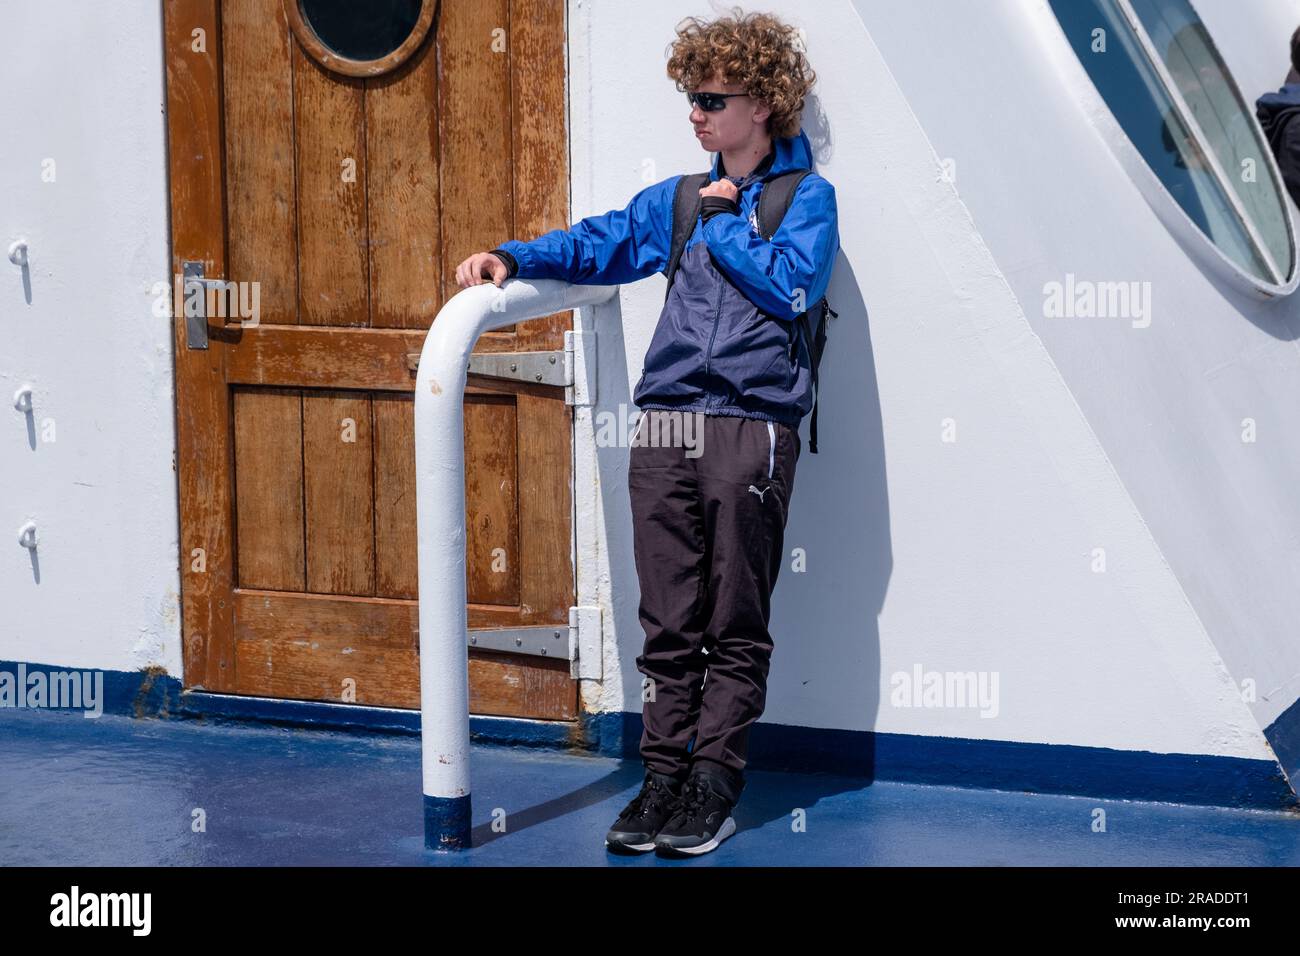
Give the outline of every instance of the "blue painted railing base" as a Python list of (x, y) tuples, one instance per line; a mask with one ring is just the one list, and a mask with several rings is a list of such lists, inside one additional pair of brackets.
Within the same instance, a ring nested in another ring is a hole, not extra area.
[(455, 797), (436, 797), (425, 794), (423, 798), (424, 808), (425, 849), (437, 851), (453, 851), (471, 848), (472, 816), (470, 795)]

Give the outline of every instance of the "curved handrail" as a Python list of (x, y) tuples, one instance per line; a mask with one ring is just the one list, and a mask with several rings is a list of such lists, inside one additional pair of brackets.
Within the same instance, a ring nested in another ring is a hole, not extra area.
[(617, 292), (618, 286), (573, 285), (559, 280), (509, 279), (499, 287), (487, 282), (458, 291), (439, 311), (423, 344), (417, 371), (414, 402), (422, 768), (426, 849), (461, 850), (470, 846), (470, 820), (468, 646), (463, 405), (470, 356), (477, 339), (485, 331), (607, 301)]

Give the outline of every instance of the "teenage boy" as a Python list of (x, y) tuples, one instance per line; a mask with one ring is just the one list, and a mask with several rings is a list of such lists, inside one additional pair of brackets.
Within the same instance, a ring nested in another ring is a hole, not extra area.
[[(648, 679), (640, 751), (646, 770), (641, 788), (605, 837), (614, 850), (708, 853), (736, 830), (731, 813), (743, 788), (750, 728), (763, 712), (773, 642), (768, 629), (771, 595), (783, 557), (783, 535), (801, 443), (797, 426), (813, 405), (811, 352), (796, 318), (823, 298), (839, 245), (834, 188), (815, 172), (804, 176), (771, 240), (760, 234), (757, 199), (768, 181), (791, 170), (812, 169), (811, 149), (799, 118), (813, 80), (798, 32), (768, 14), (751, 14), (706, 22), (690, 17), (677, 28), (666, 72), (691, 103), (690, 120), (702, 148), (717, 154), (648, 350), (633, 400), (642, 411), (630, 449), (629, 484), (644, 647), (636, 666)], [(678, 175), (638, 191), (627, 206), (525, 242), (513, 240), (461, 262), (456, 278), (463, 287), (512, 277), (557, 279), (580, 284), (622, 284), (670, 270)]]

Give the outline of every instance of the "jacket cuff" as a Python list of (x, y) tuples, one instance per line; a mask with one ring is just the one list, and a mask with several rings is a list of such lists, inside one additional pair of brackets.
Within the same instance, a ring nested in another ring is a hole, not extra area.
[(706, 222), (713, 216), (719, 213), (739, 214), (739, 205), (735, 200), (722, 196), (710, 195), (704, 197), (701, 201), (701, 218)]
[(495, 255), (503, 261), (507, 267), (508, 273), (507, 278), (515, 277), (518, 271), (518, 263), (515, 257), (510, 253), (500, 248), (491, 249), (489, 253)]

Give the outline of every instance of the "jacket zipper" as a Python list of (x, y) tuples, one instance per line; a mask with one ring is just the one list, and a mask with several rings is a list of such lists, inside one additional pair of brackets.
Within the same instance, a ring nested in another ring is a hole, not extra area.
[[(718, 299), (708, 349), (706, 353), (705, 373), (706, 377), (709, 373), (712, 350), (719, 322), (721, 303), (723, 296), (723, 285), (726, 280), (715, 266), (714, 270), (717, 275)], [(706, 247), (705, 255), (711, 255)], [(746, 188), (750, 185), (746, 182)], [(752, 213), (756, 216), (756, 210)], [(701, 242), (706, 241), (702, 237)]]
[[(706, 377), (709, 373), (709, 368), (714, 341), (719, 322), (721, 302), (723, 295), (723, 278), (719, 272), (717, 282), (718, 294), (717, 303), (710, 340), (706, 354), (705, 371)], [(714, 267), (715, 274), (718, 270)]]

